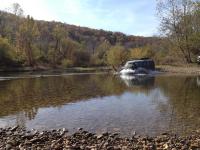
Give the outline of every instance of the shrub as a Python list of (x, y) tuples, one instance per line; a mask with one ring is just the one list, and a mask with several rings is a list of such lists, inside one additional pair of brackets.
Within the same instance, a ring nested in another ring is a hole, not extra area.
[(122, 65), (124, 63), (129, 59), (129, 51), (124, 48), (125, 47), (119, 46), (114, 46), (112, 47), (111, 47), (109, 51), (107, 53), (107, 60), (108, 64), (114, 67), (118, 67)]
[(65, 68), (72, 67), (73, 66), (73, 62), (71, 60), (67, 59), (63, 59), (62, 62), (62, 66)]
[(3, 38), (0, 37), (0, 65), (3, 66), (8, 66), (6, 65), (10, 66), (14, 66), (16, 63), (16, 54), (13, 47), (10, 45), (7, 39)]

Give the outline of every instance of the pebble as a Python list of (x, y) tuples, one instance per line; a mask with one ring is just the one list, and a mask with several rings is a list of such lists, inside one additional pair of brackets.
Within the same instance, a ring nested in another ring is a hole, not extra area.
[(10, 144), (6, 144), (6, 150), (10, 150), (12, 147), (12, 145)]
[(101, 139), (103, 136), (104, 135), (99, 135), (98, 134), (97, 139)]
[(11, 131), (15, 131), (18, 127), (19, 126), (15, 126), (11, 128)]
[(81, 149), (95, 150), (99, 149), (116, 150), (139, 149), (149, 150), (154, 149), (160, 150), (167, 149), (175, 150), (182, 149), (195, 149), (200, 150), (200, 134), (196, 132), (187, 137), (176, 136), (168, 134), (169, 133), (164, 133), (159, 136), (155, 137), (143, 137), (138, 135), (128, 138), (121, 137), (119, 133), (111, 133), (105, 132), (98, 135), (85, 131), (81, 127), (78, 131), (71, 135), (65, 134), (68, 130), (64, 128), (62, 129), (48, 131), (44, 131), (40, 132), (36, 130), (28, 131), (23, 130), (18, 127), (11, 128), (0, 128), (0, 149), (4, 148), (5, 150), (17, 149), (21, 150), (28, 149), (34, 149), (38, 150), (47, 149), (62, 149), (66, 150)]

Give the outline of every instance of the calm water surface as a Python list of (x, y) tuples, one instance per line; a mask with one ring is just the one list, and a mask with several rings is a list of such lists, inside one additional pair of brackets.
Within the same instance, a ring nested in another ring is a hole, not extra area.
[(84, 74), (80, 75), (45, 76), (37, 76), (21, 78), (18, 75), (17, 78), (8, 78), (0, 77), (0, 127), (19, 125), (28, 129), (34, 128), (39, 130), (46, 129), (67, 128), (71, 132), (76, 131), (79, 126), (86, 130), (97, 133), (106, 131), (113, 132), (119, 132), (123, 135), (130, 135), (135, 131), (140, 134), (155, 135), (166, 131), (181, 134), (188, 134), (193, 130), (200, 129), (200, 77), (196, 76), (161, 75), (154, 77), (144, 77), (123, 79), (118, 76), (107, 74)]

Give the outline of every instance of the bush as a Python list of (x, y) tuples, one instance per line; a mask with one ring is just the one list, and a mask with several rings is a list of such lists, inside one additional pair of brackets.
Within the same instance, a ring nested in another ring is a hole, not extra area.
[(154, 56), (154, 52), (151, 47), (145, 46), (147, 47), (136, 48), (132, 49), (131, 52), (131, 58), (133, 59), (148, 58), (152, 58)]
[(107, 53), (107, 62), (108, 64), (113, 66), (114, 67), (118, 67), (125, 63), (129, 58), (129, 51), (124, 48), (125, 47), (119, 46), (114, 46), (112, 47), (111, 47), (109, 51)]
[(62, 62), (62, 66), (65, 68), (72, 67), (73, 66), (73, 62), (71, 60), (67, 59), (63, 59)]
[(0, 37), (0, 65), (3, 66), (15, 66), (17, 63), (15, 59), (16, 55), (15, 50), (14, 52), (14, 48), (12, 48), (12, 47), (9, 43), (7, 39), (3, 38)]
[(90, 61), (90, 65), (95, 66), (105, 66), (106, 64), (104, 59), (100, 59), (98, 56), (94, 55), (92, 57), (91, 55)]
[(74, 66), (86, 67), (90, 65), (90, 54), (89, 53), (82, 50), (77, 50), (73, 53), (72, 60)]

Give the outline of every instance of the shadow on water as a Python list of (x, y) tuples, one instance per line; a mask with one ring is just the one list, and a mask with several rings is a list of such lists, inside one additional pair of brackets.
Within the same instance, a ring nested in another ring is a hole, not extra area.
[(75, 128), (82, 127), (90, 131), (120, 131), (122, 134), (129, 135), (134, 129), (141, 134), (158, 134), (165, 131), (170, 131), (182, 134), (188, 133), (195, 129), (200, 128), (200, 94), (199, 77), (189, 76), (162, 76), (150, 77), (148, 76), (132, 78), (121, 78), (117, 76), (101, 74), (97, 75), (88, 75), (54, 76), (39, 78), (26, 78), (11, 80), (0, 81), (0, 127), (17, 124), (29, 128), (46, 129), (66, 127), (71, 130)]

